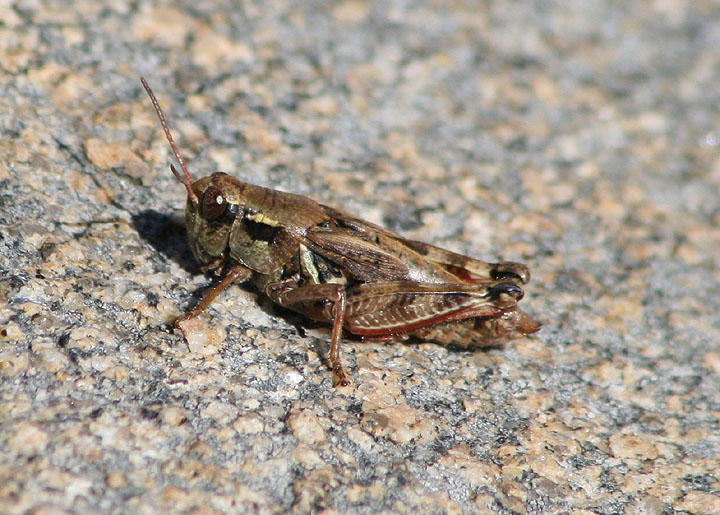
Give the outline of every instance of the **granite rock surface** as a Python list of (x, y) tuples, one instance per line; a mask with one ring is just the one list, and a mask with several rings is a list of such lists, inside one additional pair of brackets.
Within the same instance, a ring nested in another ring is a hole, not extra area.
[[(0, 504), (3, 512), (313, 512), (692, 513), (720, 512), (720, 55), (720, 6), (713, 1), (443, 2), (420, 1), (120, 2), (20, 1), (0, 4)], [(409, 236), (487, 260), (523, 261), (533, 270), (523, 307), (544, 324), (541, 332), (497, 348), (470, 352), (428, 343), (386, 344), (348, 341), (342, 349), (353, 387), (333, 390), (327, 359), (329, 331), (273, 306), (248, 286), (233, 286), (214, 303), (187, 341), (169, 326), (212, 282), (192, 259), (183, 230), (184, 191), (168, 170), (169, 149), (138, 77), (146, 76), (164, 106), (183, 154), (198, 177), (219, 169), (253, 183), (309, 196)]]

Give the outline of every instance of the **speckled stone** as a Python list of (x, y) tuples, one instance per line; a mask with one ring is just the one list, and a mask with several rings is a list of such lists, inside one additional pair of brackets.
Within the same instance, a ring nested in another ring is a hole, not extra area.
[[(720, 513), (720, 97), (720, 11), (716, 2), (387, 2), (195, 2), (110, 4), (20, 1), (0, 7), (0, 505), (3, 513), (311, 512), (552, 513)], [(144, 75), (154, 88), (192, 173), (199, 177), (219, 169), (249, 182), (306, 195), (404, 234), (484, 259), (526, 261), (533, 271), (523, 304), (544, 326), (539, 333), (496, 348), (471, 352), (420, 342), (393, 345), (344, 341), (342, 357), (353, 384), (334, 390), (327, 358), (329, 331), (274, 306), (248, 286), (231, 286), (202, 317), (182, 323), (187, 338), (170, 326), (214, 280), (201, 273), (187, 246), (183, 226), (184, 191), (169, 171), (170, 151), (138, 78)]]

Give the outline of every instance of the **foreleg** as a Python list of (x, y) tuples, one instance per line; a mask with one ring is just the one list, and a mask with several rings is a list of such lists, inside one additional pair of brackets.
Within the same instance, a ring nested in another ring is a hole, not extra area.
[(221, 292), (227, 287), (234, 282), (243, 282), (249, 278), (251, 274), (251, 270), (239, 264), (229, 270), (220, 282), (207, 291), (201, 301), (187, 313), (175, 319), (173, 326), (178, 327), (181, 322), (189, 319), (194, 318), (204, 311)]

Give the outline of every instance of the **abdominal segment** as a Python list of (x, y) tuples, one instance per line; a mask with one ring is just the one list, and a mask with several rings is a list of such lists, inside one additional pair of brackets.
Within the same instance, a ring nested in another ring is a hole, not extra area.
[(513, 339), (537, 332), (542, 325), (519, 308), (495, 317), (478, 317), (433, 325), (414, 331), (409, 335), (442, 344), (450, 344), (468, 348), (472, 348), (498, 345)]

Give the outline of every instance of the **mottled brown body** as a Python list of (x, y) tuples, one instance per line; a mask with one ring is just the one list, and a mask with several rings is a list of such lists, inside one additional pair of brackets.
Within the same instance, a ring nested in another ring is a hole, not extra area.
[(343, 328), (350, 333), (374, 340), (402, 339), (412, 336), (465, 347), (493, 345), (539, 330), (541, 325), (517, 307), (524, 294), (520, 285), (529, 281), (529, 270), (525, 265), (511, 262), (487, 263), (420, 242), (405, 239), (390, 231), (304, 197), (244, 183), (226, 174), (218, 172), (196, 181), (190, 176), (170, 134), (164, 115), (146, 82), (141, 80), (151, 98), (184, 175), (171, 168), (188, 192), (186, 219), (189, 243), (196, 258), (208, 270), (226, 274), (198, 305), (175, 323), (196, 316), (229, 284), (249, 280), (274, 302), (315, 320), (332, 323), (330, 355), (335, 384), (349, 384), (340, 361), (340, 344)]

